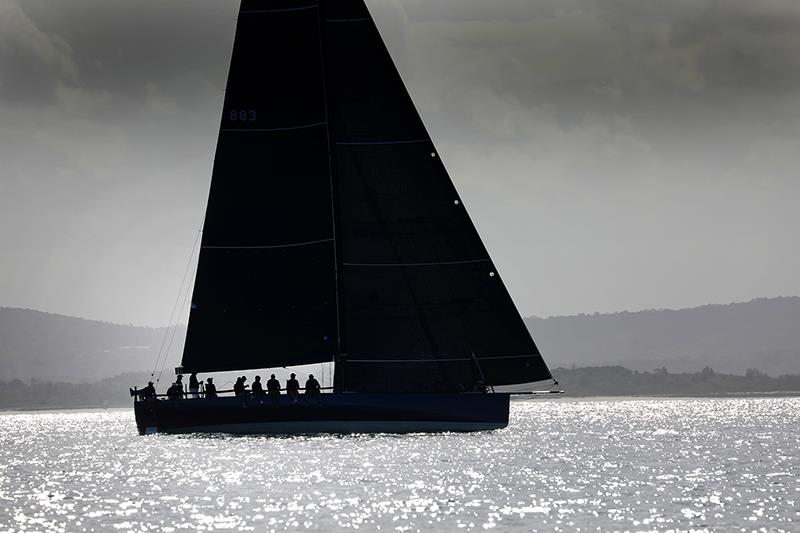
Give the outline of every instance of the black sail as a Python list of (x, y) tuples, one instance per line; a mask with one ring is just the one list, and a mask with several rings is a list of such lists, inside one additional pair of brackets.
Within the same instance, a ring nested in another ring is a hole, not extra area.
[(324, 85), (320, 46), (319, 10), (314, 0), (244, 0), (240, 9), (216, 155), (182, 366), (188, 371), (221, 371), (331, 361), (338, 350), (334, 228)]
[(336, 360), (335, 387), (342, 391), (456, 391), (470, 388), (477, 382), (499, 385), (533, 382), (552, 377), (489, 257), (412, 102), (363, 0), (243, 0), (239, 15), (182, 365), (186, 371), (203, 372), (305, 364)]
[(342, 346), (336, 369), (336, 386), (346, 390), (462, 390), (479, 381), (492, 385), (527, 383), (552, 377), (486, 251), (400, 77), (363, 0), (329, 0), (321, 4), (327, 96), (335, 176), (341, 312)]

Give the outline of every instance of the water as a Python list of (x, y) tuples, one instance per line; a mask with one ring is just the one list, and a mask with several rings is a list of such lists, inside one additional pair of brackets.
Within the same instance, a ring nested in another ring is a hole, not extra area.
[(479, 531), (495, 528), (502, 531), (679, 530), (800, 531), (800, 398), (713, 400), (561, 400), (513, 403), (511, 428), (501, 431), (473, 434), (275, 438), (251, 437), (137, 436), (130, 410), (0, 415), (0, 531), (278, 531), (352, 529), (391, 531)]

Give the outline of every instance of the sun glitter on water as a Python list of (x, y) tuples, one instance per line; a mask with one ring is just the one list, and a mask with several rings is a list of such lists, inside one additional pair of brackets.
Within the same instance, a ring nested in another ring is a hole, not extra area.
[(277, 531), (355, 529), (390, 531), (465, 531), (494, 529), (529, 531), (620, 530), (662, 531), (672, 529), (797, 531), (800, 520), (800, 435), (800, 399), (583, 400), (517, 402), (512, 405), (512, 425), (506, 430), (476, 434), (319, 436), (286, 438), (206, 436), (137, 436), (129, 410), (0, 415), (0, 530), (5, 531)]

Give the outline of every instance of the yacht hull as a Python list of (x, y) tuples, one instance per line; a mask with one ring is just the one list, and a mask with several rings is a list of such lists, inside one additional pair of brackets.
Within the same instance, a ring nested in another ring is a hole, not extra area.
[(206, 433), (289, 435), (294, 434), (314, 434), (448, 432), (486, 431), (508, 426), (509, 394), (462, 393), (456, 394), (380, 394), (336, 393), (319, 395), (316, 399), (301, 396), (296, 403), (286, 396), (275, 399), (238, 398), (228, 397), (207, 399), (155, 400), (137, 401), (134, 406), (137, 427), (140, 434), (165, 433), (173, 434)]

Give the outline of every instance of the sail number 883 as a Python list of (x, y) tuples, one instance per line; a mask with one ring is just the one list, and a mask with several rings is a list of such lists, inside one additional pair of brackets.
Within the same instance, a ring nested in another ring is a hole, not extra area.
[(229, 110), (229, 120), (239, 122), (253, 122), (257, 120), (257, 114), (256, 110)]

